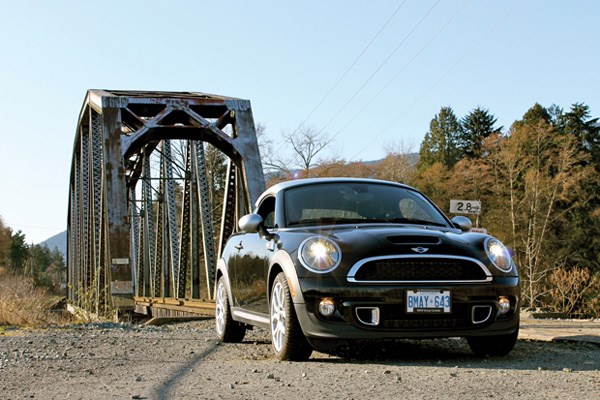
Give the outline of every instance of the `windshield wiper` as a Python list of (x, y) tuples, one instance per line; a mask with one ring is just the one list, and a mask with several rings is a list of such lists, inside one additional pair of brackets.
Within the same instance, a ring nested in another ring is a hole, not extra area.
[(288, 223), (288, 226), (309, 225), (346, 224), (361, 223), (370, 222), (372, 221), (367, 219), (351, 218), (347, 218), (325, 217), (320, 218), (304, 219), (297, 221), (292, 221)]
[(408, 218), (403, 218), (397, 217), (399, 218), (391, 218), (386, 220), (387, 222), (394, 223), (405, 223), (407, 224), (426, 225), (444, 227), (448, 227), (446, 226), (448, 225), (440, 223), (431, 221), (416, 219)]
[(332, 224), (336, 223), (339, 219), (335, 218), (312, 218), (310, 219), (303, 219), (296, 221), (292, 221), (288, 223), (288, 226), (305, 225), (315, 225), (328, 224)]
[(406, 218), (347, 218), (325, 217), (319, 218), (304, 219), (297, 221), (292, 221), (288, 223), (288, 226), (302, 226), (325, 225), (347, 224), (392, 223), (423, 225), (446, 227), (448, 226), (444, 224), (425, 220)]

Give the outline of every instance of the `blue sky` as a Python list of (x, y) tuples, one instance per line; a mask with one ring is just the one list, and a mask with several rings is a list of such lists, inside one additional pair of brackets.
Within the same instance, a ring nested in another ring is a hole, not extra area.
[[(152, 1), (0, 1), (0, 89), (0, 176), (1, 180), (0, 215), (13, 230), (23, 230), (29, 242), (37, 243), (65, 229), (70, 162), (77, 118), (87, 89), (198, 91), (251, 99), (255, 121), (265, 125), (267, 133), (277, 144), (282, 132), (292, 132), (309, 116), (305, 124), (336, 138), (326, 155), (353, 160), (372, 160), (384, 157), (384, 147), (394, 143), (417, 152), (431, 120), (442, 106), (450, 106), (460, 118), (478, 105), (488, 109), (506, 129), (537, 101), (546, 107), (555, 104), (567, 108), (574, 102), (586, 102), (595, 116), (600, 116), (600, 26), (600, 1), (487, 0), (329, 1)], [(365, 51), (329, 96), (325, 96), (366, 47)]]

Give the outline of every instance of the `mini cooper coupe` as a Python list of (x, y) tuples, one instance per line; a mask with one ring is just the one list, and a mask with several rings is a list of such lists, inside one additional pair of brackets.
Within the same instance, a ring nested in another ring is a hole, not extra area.
[(271, 187), (259, 197), (254, 212), (239, 219), (239, 231), (228, 239), (217, 266), (216, 279), (216, 333), (222, 342), (241, 342), (248, 328), (255, 326), (270, 330), (273, 350), (280, 360), (306, 360), (314, 349), (330, 353), (337, 345), (410, 338), (465, 337), (472, 351), (479, 355), (507, 355), (517, 340), (519, 324), (519, 279), (517, 269), (507, 248), (497, 239), (486, 234), (471, 232), (471, 221), (461, 215), (450, 220), (426, 197), (414, 188), (401, 184), (369, 179), (339, 178), (317, 178), (284, 182)]

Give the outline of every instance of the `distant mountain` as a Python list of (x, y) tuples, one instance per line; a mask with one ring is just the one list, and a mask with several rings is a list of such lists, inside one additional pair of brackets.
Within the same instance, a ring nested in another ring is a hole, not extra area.
[(56, 247), (62, 253), (64, 258), (66, 259), (67, 243), (67, 233), (68, 232), (64, 231), (51, 237), (38, 244), (41, 246), (47, 246), (50, 250), (54, 250)]
[[(412, 166), (416, 166), (420, 156), (420, 153), (408, 153), (406, 155), (408, 159), (409, 164)], [(375, 165), (380, 163), (385, 160), (383, 159), (377, 159), (379, 160), (365, 161), (362, 162), (366, 165)]]
[(418, 162), (420, 157), (420, 153), (411, 153), (409, 154), (408, 155), (410, 164), (415, 167)]

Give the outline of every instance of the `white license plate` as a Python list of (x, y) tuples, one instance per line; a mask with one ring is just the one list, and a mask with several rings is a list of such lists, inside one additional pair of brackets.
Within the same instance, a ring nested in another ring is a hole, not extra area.
[(418, 290), (408, 290), (406, 293), (406, 313), (451, 313), (451, 302), (450, 291), (440, 291)]

